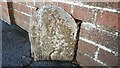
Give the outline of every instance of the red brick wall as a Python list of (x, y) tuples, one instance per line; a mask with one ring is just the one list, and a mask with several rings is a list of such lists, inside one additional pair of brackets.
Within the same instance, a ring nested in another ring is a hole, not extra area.
[[(55, 2), (29, 2), (25, 1), (27, 2), (13, 2), (13, 11), (12, 11), (14, 15), (14, 23), (15, 23), (27, 31), (28, 31), (29, 21), (31, 16), (35, 11), (36, 8), (46, 4), (50, 4), (55, 5), (61, 7), (66, 11), (72, 15), (74, 19), (82, 20), (83, 22), (81, 25), (80, 35), (79, 40), (78, 46), (78, 50), (76, 60), (77, 58), (78, 63), (84, 66), (117, 66), (118, 64), (118, 47), (119, 43), (118, 36), (118, 32), (120, 32), (119, 22), (120, 18), (119, 19), (120, 11), (116, 11), (118, 10), (115, 8), (117, 4), (116, 5), (113, 3), (115, 7), (112, 7), (110, 3), (110, 5), (105, 3), (100, 4), (105, 6), (100, 6), (94, 5), (89, 3), (89, 4), (84, 3), (80, 4), (76, 3)], [(10, 24), (11, 23), (9, 15), (10, 15), (8, 11), (8, 7), (6, 2), (2, 2), (2, 6), (0, 3), (0, 7), (2, 10), (2, 20), (6, 21)]]

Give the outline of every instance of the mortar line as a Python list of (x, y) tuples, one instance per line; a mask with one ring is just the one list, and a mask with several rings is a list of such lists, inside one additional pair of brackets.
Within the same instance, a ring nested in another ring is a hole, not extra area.
[(115, 55), (116, 56), (118, 56), (118, 52), (116, 52), (100, 44), (98, 44), (93, 41), (86, 39), (82, 37), (79, 37), (79, 39), (88, 43), (93, 45), (97, 46), (102, 49)]
[(99, 7), (86, 5), (80, 2), (79, 3), (69, 2), (71, 1), (67, 2), (69, 1), (63, 1), (55, 0), (51, 0), (55, 2), (60, 2), (70, 4), (76, 5), (82, 7), (93, 9), (97, 9), (106, 11), (113, 12), (120, 13), (120, 11), (115, 10), (117, 9), (112, 9)]
[(95, 53), (95, 59), (98, 59), (99, 52), (100, 48), (98, 47)]
[(87, 26), (92, 25), (91, 27), (97, 29), (101, 31), (109, 34), (118, 36), (118, 31), (115, 31), (115, 33), (107, 31), (108, 30), (102, 29), (102, 27), (101, 26), (96, 24), (96, 25), (90, 22), (83, 22), (83, 24), (87, 24), (89, 25)]
[(24, 12), (22, 12), (16, 9), (14, 9), (14, 10), (19, 12), (29, 17), (31, 17), (31, 15)]
[[(108, 66), (106, 64), (99, 60), (94, 58), (89, 55), (85, 53), (81, 53), (88, 57), (99, 63), (105, 65), (103, 66)], [(78, 51), (79, 53), (81, 52), (79, 51)]]

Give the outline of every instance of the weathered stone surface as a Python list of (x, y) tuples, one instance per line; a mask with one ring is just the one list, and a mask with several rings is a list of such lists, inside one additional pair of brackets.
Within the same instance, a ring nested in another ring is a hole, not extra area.
[(37, 10), (33, 15), (31, 19), (29, 30), (29, 36), (31, 44), (31, 50), (32, 56), (36, 61), (39, 60), (54, 60), (69, 61), (73, 60), (73, 57), (75, 53), (74, 53), (76, 41), (77, 41), (76, 38), (78, 29), (77, 25), (72, 17), (66, 12), (61, 8), (55, 6), (47, 5), (48, 6), (43, 6), (42, 8)]

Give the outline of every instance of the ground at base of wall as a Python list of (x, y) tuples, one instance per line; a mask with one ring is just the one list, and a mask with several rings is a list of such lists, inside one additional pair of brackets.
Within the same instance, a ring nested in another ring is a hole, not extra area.
[(3, 68), (7, 66), (7, 67), (12, 66), (18, 66), (23, 67), (28, 66), (32, 67), (30, 66), (63, 66), (75, 68), (82, 68), (77, 64), (76, 64), (69, 62), (51, 61), (47, 61), (31, 62), (30, 53), (31, 49), (30, 49), (31, 47), (28, 36), (28, 33), (27, 32), (23, 30), (19, 27), (15, 25), (11, 25), (11, 26), (7, 24), (8, 23), (2, 21), (1, 19), (0, 22), (1, 24), (2, 22), (2, 27), (1, 25), (2, 29), (2, 64)]

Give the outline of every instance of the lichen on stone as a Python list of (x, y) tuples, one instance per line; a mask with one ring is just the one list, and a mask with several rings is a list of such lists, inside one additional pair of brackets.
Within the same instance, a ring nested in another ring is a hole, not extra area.
[(50, 5), (45, 5), (47, 6), (44, 6), (36, 11), (33, 15), (30, 22), (29, 32), (29, 36), (31, 44), (31, 50), (32, 56), (34, 59), (35, 60), (59, 60), (63, 61), (72, 60), (74, 55), (75, 41), (76, 43), (77, 29), (78, 31), (77, 25), (72, 17), (66, 12), (62, 9), (62, 8)]

